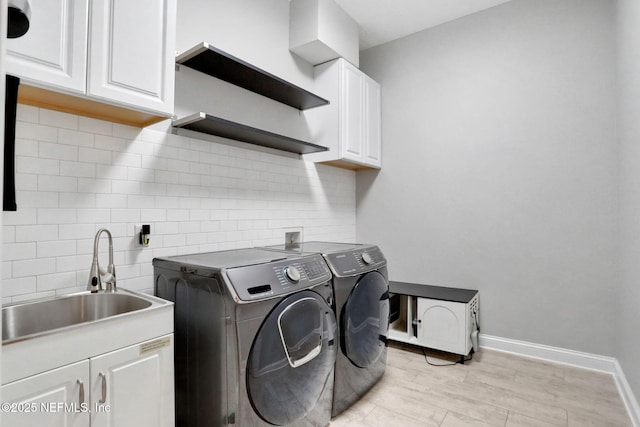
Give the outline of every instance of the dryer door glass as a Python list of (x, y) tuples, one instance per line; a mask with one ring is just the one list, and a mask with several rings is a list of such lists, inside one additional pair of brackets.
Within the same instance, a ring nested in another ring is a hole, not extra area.
[(376, 362), (385, 348), (388, 333), (389, 319), (389, 300), (388, 283), (380, 273), (372, 272), (363, 276), (353, 289), (343, 309), (341, 320), (342, 334), (342, 348), (344, 353), (351, 362), (360, 368), (368, 368)]
[(286, 298), (277, 305), (265, 319), (252, 345), (247, 364), (247, 391), (254, 409), (266, 422), (277, 425), (290, 424), (304, 417), (314, 408), (332, 377), (336, 354), (335, 346), (336, 320), (332, 310), (320, 295), (311, 291), (302, 291)]

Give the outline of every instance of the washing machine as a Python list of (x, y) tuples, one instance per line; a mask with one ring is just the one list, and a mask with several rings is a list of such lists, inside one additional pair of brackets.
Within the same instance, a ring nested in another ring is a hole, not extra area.
[(387, 352), (386, 348), (389, 323), (389, 288), (387, 268), (387, 261), (378, 246), (373, 245), (322, 242), (305, 242), (297, 244), (268, 246), (264, 249), (290, 254), (321, 254), (330, 268), (333, 275), (333, 288), (340, 346), (336, 361), (332, 415), (335, 417), (357, 401), (371, 389), (384, 374)]
[(256, 249), (233, 250), (153, 259), (156, 295), (174, 302), (175, 326), (176, 425), (190, 427), (235, 425), (240, 426), (325, 426), (330, 422), (337, 343), (337, 323), (332, 306), (333, 296), (330, 271), (321, 255), (282, 254)]

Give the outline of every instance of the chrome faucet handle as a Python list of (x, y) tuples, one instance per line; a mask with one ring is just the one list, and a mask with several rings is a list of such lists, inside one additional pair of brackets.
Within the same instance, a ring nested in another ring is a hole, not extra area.
[(117, 292), (115, 269), (115, 268), (114, 264), (109, 264), (105, 275), (104, 276), (104, 280), (106, 284), (105, 291), (106, 292)]

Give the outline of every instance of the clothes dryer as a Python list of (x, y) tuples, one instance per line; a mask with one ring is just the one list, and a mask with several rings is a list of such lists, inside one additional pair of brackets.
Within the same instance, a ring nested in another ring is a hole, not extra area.
[(248, 426), (326, 426), (330, 421), (337, 340), (330, 271), (320, 255), (282, 254), (256, 249), (242, 249), (153, 259), (156, 295), (174, 302), (175, 328), (176, 425), (190, 427), (229, 425)]
[(383, 375), (386, 365), (388, 328), (389, 324), (389, 288), (387, 268), (387, 261), (378, 246), (374, 245), (321, 242), (305, 242), (297, 245), (280, 245), (264, 247), (267, 249), (289, 254), (321, 254), (331, 270), (340, 345), (336, 361), (332, 416), (336, 416), (357, 401), (373, 387)]

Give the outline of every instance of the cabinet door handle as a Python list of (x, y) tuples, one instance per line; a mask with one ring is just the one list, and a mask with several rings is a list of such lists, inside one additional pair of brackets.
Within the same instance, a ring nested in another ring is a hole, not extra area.
[(106, 403), (107, 393), (107, 387), (106, 374), (103, 372), (99, 372), (99, 376), (101, 379), (101, 388), (102, 396), (100, 400), (99, 399), (99, 404), (103, 404)]
[(79, 386), (79, 405), (80, 407), (84, 404), (85, 400), (85, 394), (83, 381), (80, 378), (79, 380), (78, 378), (77, 383)]

